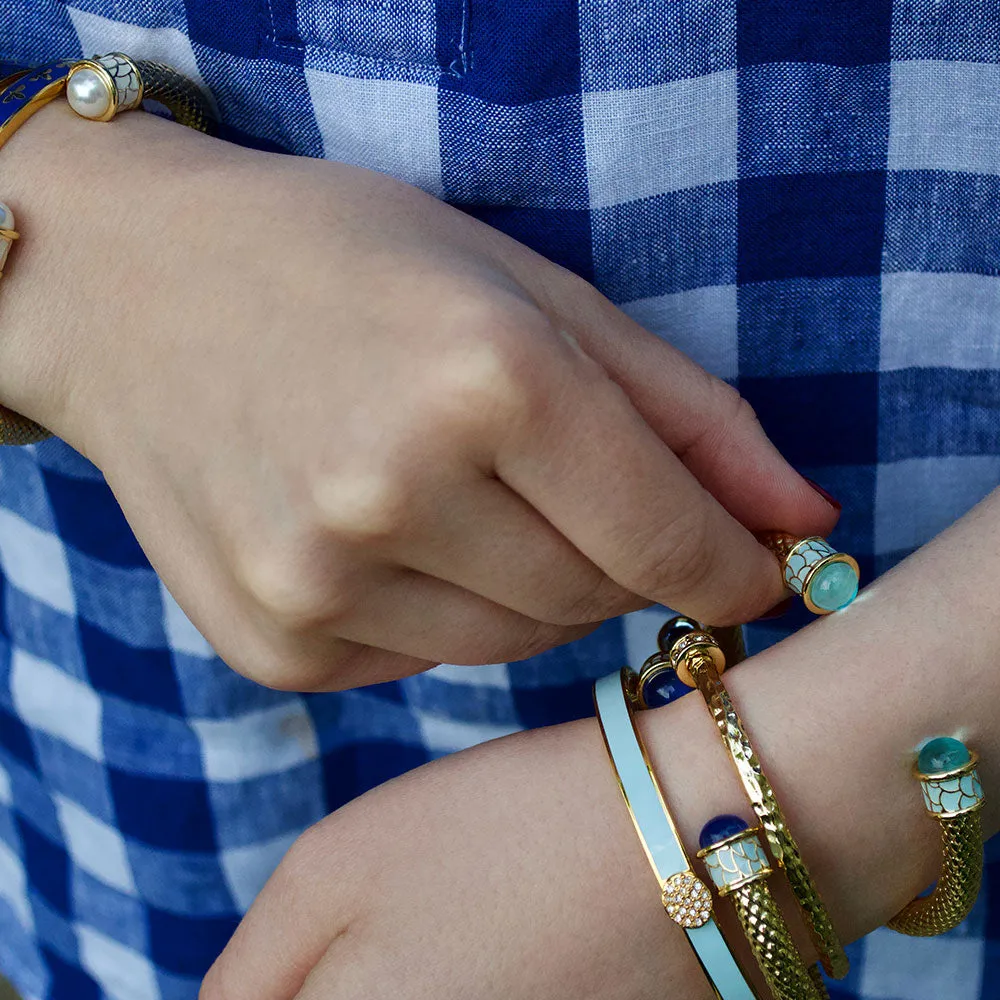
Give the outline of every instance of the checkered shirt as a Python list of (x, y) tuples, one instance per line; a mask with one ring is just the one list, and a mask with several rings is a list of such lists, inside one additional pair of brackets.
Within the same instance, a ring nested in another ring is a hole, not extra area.
[[(359, 164), (420, 185), (589, 279), (633, 317), (742, 390), (787, 458), (846, 502), (834, 542), (856, 555), (868, 580), (947, 526), (1000, 480), (1000, 0), (276, 0), (5, 0), (0, 8), (0, 58), (21, 64), (114, 50), (166, 61), (210, 90), (233, 141)], [(99, 472), (60, 441), (0, 452), (0, 966), (29, 1000), (194, 1000), (201, 977), (283, 853), (306, 826), (372, 786), (436, 756), (509, 732), (589, 715), (591, 679), (649, 652), (660, 616), (650, 611), (611, 622), (575, 645), (522, 662), (471, 670), (442, 666), (418, 678), (342, 694), (303, 696), (264, 690), (225, 668), (154, 575)], [(949, 936), (916, 941), (882, 930), (852, 947), (853, 972), (832, 991), (837, 1000), (983, 1000), (1000, 997), (1000, 854), (973, 916)]]

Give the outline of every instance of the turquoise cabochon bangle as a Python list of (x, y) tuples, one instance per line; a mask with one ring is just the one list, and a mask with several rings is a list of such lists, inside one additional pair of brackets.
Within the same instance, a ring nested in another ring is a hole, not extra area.
[(694, 873), (662, 792), (656, 780), (635, 722), (628, 687), (630, 671), (623, 670), (601, 678), (594, 685), (595, 706), (606, 746), (623, 796), (638, 835), (661, 889), (663, 905), (671, 919), (681, 926), (717, 996), (723, 1000), (759, 1000), (728, 947), (712, 915), (711, 892)]

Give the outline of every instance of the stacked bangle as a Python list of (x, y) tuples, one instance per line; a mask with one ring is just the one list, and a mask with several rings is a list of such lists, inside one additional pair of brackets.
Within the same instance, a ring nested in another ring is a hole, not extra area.
[[(0, 80), (0, 147), (35, 113), (65, 92), (74, 111), (82, 117), (97, 121), (111, 121), (118, 113), (139, 107), (145, 98), (165, 107), (179, 123), (206, 132), (213, 130), (214, 118), (207, 100), (195, 85), (165, 65), (148, 61), (134, 61), (120, 52), (88, 60), (60, 60), (33, 70), (22, 70)], [(0, 405), (0, 445), (21, 445), (43, 440), (50, 433), (38, 424)], [(20, 236), (15, 229), (13, 211), (0, 202), (0, 277), (12, 244)]]
[(670, 918), (682, 927), (717, 997), (721, 1000), (753, 1000), (757, 995), (747, 981), (731, 953), (713, 917), (711, 895), (706, 886), (694, 873), (661, 789), (655, 777), (633, 716), (635, 674), (622, 670), (596, 681), (594, 689), (595, 705), (605, 743), (617, 781), (638, 836), (660, 888), (663, 905)]

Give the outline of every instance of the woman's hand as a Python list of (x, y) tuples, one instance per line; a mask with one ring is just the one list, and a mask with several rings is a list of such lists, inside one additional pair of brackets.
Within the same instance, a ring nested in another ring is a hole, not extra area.
[[(283, 861), (204, 983), (202, 1000), (651, 1000), (707, 1000), (711, 995), (682, 933), (664, 914), (656, 885), (621, 799), (594, 719), (509, 737), (425, 766), (358, 799), (308, 831)], [(978, 751), (987, 801), (982, 818), (987, 836), (1000, 828), (1000, 731), (994, 721), (1000, 694), (995, 623), (1000, 615), (1000, 595), (993, 583), (1000, 547), (1000, 491), (942, 536), (868, 589), (849, 609), (822, 620), (726, 674), (728, 686), (841, 938), (847, 942), (883, 923), (938, 876), (941, 852), (939, 827), (926, 815), (911, 767), (917, 743), (938, 734), (958, 734)], [(691, 857), (702, 825), (720, 812), (754, 818), (702, 698), (696, 693), (639, 717), (656, 771)], [(803, 953), (814, 960), (786, 884), (778, 874), (770, 880)], [(714, 909), (745, 967), (752, 967), (729, 907), (718, 900)]]
[(357, 168), (243, 150), (145, 115), (128, 114), (107, 127), (80, 121), (59, 103), (26, 124), (4, 149), (5, 191), (23, 233), (0, 297), (0, 399), (59, 433), (101, 467), (153, 564), (195, 623), (232, 667), (266, 684), (295, 690), (347, 687), (403, 676), (438, 662), (475, 663), (519, 659), (580, 635), (599, 621), (655, 600), (719, 624), (756, 617), (784, 596), (772, 557), (746, 529), (827, 533), (837, 514), (781, 459), (738, 394), (626, 318), (584, 282), (469, 217), (404, 184)]

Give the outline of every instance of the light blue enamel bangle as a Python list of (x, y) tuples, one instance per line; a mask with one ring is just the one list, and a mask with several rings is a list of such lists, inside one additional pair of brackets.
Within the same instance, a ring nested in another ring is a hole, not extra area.
[(594, 693), (597, 715), (617, 780), (637, 833), (661, 890), (665, 910), (682, 928), (718, 998), (722, 1000), (759, 1000), (730, 951), (712, 915), (711, 893), (693, 871), (659, 785), (654, 776), (646, 751), (635, 723), (627, 689), (627, 671), (619, 671), (595, 682)]

